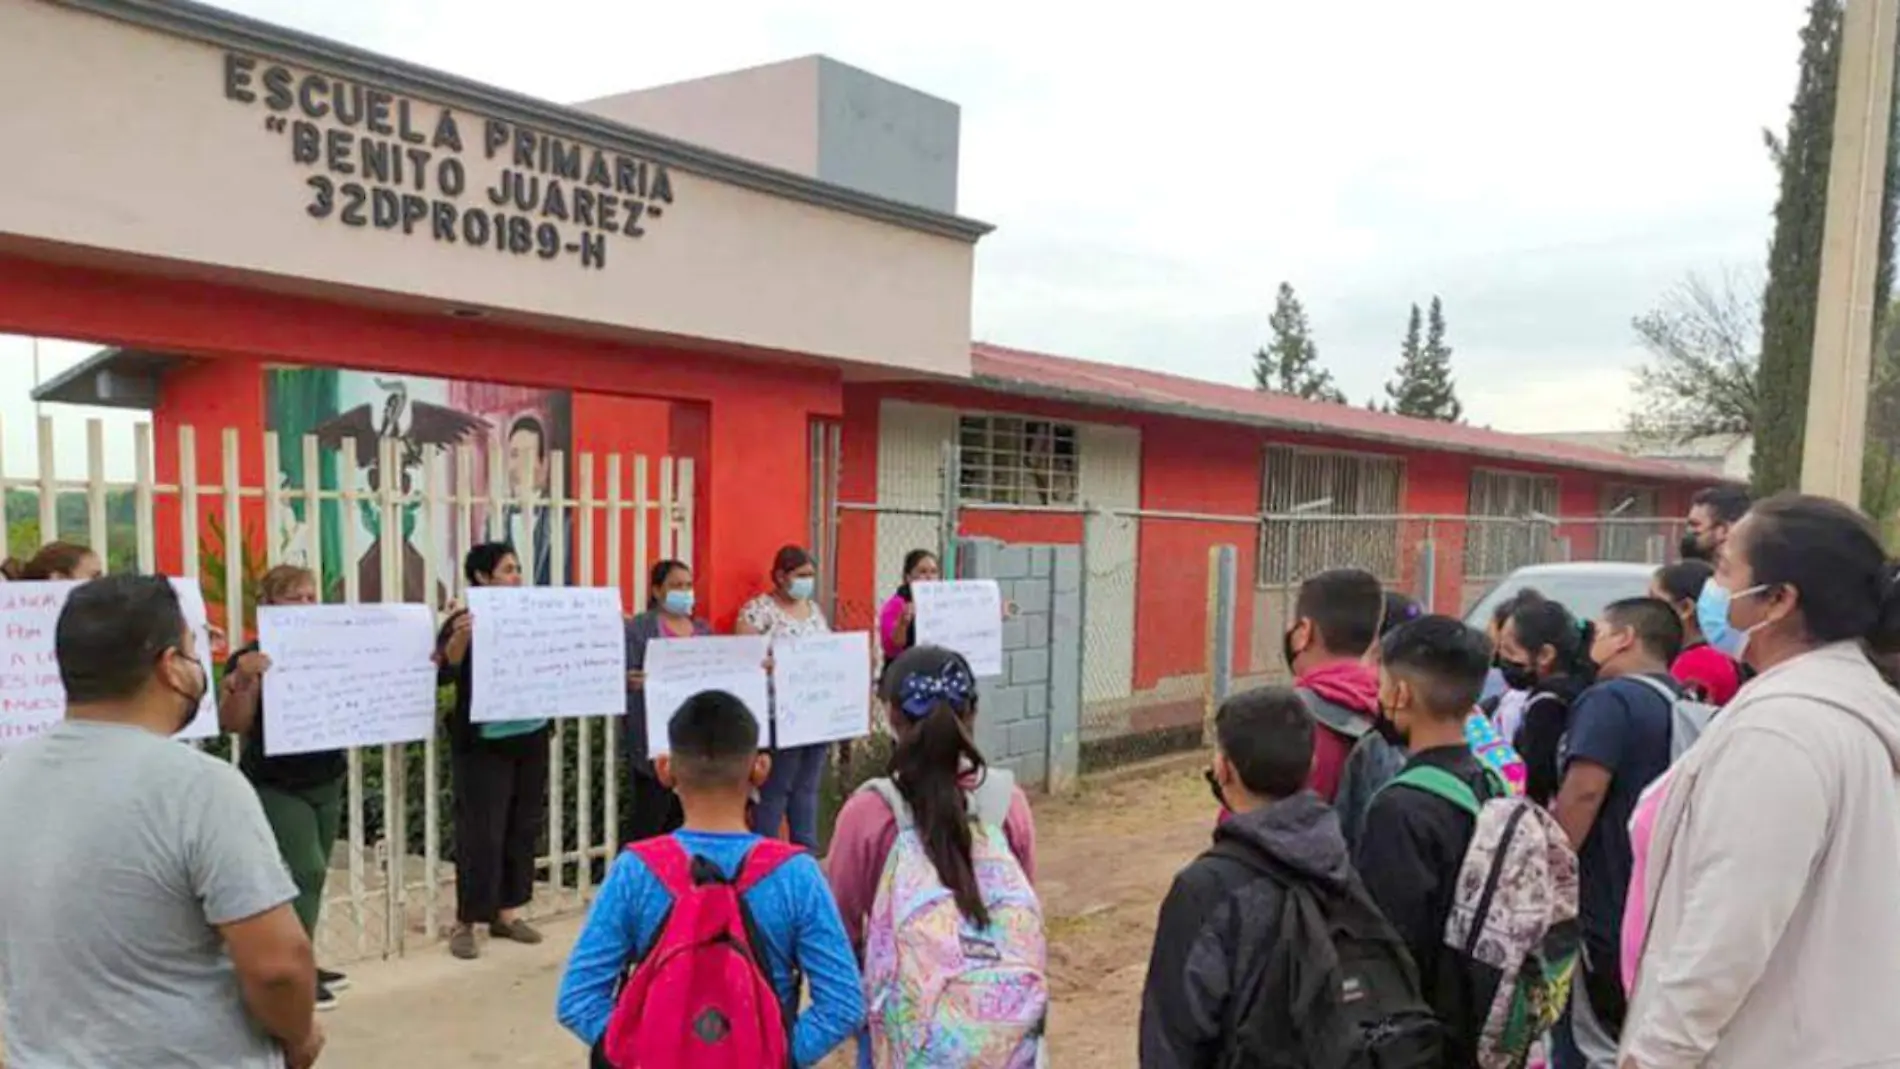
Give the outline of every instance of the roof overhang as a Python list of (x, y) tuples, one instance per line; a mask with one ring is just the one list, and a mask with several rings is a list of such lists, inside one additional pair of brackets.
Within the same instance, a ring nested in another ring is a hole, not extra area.
[(175, 354), (135, 349), (106, 348), (46, 381), (31, 392), (34, 401), (149, 411), (157, 406), (159, 381), (166, 372), (187, 362), (188, 358)]

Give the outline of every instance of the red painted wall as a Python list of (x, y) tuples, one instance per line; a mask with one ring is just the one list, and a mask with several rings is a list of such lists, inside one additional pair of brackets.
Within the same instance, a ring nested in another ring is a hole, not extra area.
[[(740, 602), (763, 587), (771, 556), (781, 544), (807, 538), (809, 513), (806, 425), (813, 416), (837, 417), (843, 408), (840, 376), (834, 369), (755, 361), (706, 351), (680, 351), (416, 313), (386, 311), (238, 287), (52, 264), (0, 254), (0, 331), (157, 349), (204, 358), (320, 365), (561, 388), (584, 392), (695, 402), (707, 411), (703, 434), (685, 426), (680, 433), (701, 441), (704, 537), (698, 547), (702, 598), (717, 627), (729, 626)], [(261, 420), (259, 388), (253, 375), (246, 390)], [(184, 411), (195, 423), (206, 417), (187, 402)]]
[[(235, 430), (239, 486), (260, 487), (263, 483), (264, 402), (261, 363), (246, 358), (196, 361), (165, 376), (152, 420), (153, 462), (157, 483), (182, 487), (182, 428), (190, 428), (196, 460), (193, 475), (198, 486), (225, 487), (225, 429)], [(180, 494), (156, 495), (154, 502), (154, 546), (158, 571), (179, 576), (185, 573), (185, 534)], [(198, 523), (192, 542), (198, 549), (198, 575), (215, 577), (227, 556), (217, 533), (223, 529), (226, 504), (223, 495), (197, 497)], [(265, 531), (263, 501), (255, 498), (239, 501), (244, 543), (256, 548), (255, 559), (261, 563)], [(206, 589), (211, 619), (236, 639), (242, 634), (225, 616), (222, 589)]]

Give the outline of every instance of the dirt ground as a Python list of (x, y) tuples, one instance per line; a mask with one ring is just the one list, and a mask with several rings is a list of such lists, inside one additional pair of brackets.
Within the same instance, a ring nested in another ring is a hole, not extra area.
[[(1047, 917), (1056, 1008), (1052, 1016), (1052, 1055), (1066, 1069), (1120, 1069), (1136, 1062), (1136, 1020), (1156, 907), (1177, 869), (1206, 843), (1213, 805), (1198, 772), (1178, 763), (1168, 770), (1087, 785), (1076, 797), (1037, 804), (1039, 883)], [(573, 918), (546, 923), (547, 944), (537, 948), (493, 947), (476, 963), (455, 962), (442, 947), (419, 951), (400, 961), (360, 964), (351, 970), (353, 985), (325, 1020), (330, 1039), (322, 1064), (353, 1069), (408, 1069), (437, 1064), (508, 1069), (570, 1069), (585, 1062), (578, 1044), (554, 1022), (553, 1007), (560, 970), (580, 922)]]

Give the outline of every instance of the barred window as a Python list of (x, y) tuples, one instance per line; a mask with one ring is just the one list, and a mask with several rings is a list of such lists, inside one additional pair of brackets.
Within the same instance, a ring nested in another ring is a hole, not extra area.
[(1602, 518), (1597, 541), (1599, 559), (1637, 563), (1661, 563), (1667, 555), (1667, 537), (1672, 521), (1662, 516), (1660, 490), (1654, 487), (1625, 484), (1607, 484), (1600, 501)]
[(1401, 458), (1271, 445), (1264, 451), (1261, 538), (1256, 580), (1261, 587), (1291, 584), (1330, 567), (1360, 567), (1390, 581), (1399, 580), (1398, 519), (1404, 467)]
[(1482, 469), (1473, 471), (1468, 499), (1464, 567), (1466, 581), (1502, 578), (1518, 567), (1547, 562), (1554, 554), (1555, 531), (1553, 521), (1558, 510), (1558, 482), (1556, 477)]
[(1077, 430), (1072, 424), (1014, 417), (965, 415), (960, 418), (960, 459), (959, 488), (961, 500), (972, 503), (1035, 506), (1072, 506), (1078, 502)]

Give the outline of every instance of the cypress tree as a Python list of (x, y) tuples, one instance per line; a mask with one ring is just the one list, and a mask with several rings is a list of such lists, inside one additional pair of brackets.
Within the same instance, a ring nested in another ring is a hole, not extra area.
[(1758, 495), (1795, 487), (1799, 478), (1810, 372), (1838, 71), (1842, 13), (1840, 0), (1811, 0), (1808, 24), (1803, 28), (1799, 79), (1785, 139), (1764, 135), (1781, 174), (1762, 310), (1762, 349), (1759, 370), (1759, 410), (1754, 442), (1752, 480)]
[(1446, 330), (1441, 299), (1434, 296), (1430, 305), (1429, 321), (1421, 344), (1421, 317), (1418, 305), (1412, 304), (1395, 379), (1386, 386), (1390, 410), (1403, 415), (1455, 423), (1462, 417), (1462, 407), (1456, 396), (1450, 368), (1451, 349), (1445, 339)]
[(1282, 281), (1277, 292), (1275, 308), (1269, 320), (1272, 338), (1267, 347), (1257, 350), (1254, 356), (1255, 387), (1260, 391), (1282, 392), (1310, 399), (1345, 404), (1345, 396), (1334, 384), (1331, 374), (1319, 365), (1317, 351), (1303, 307), (1289, 284)]

